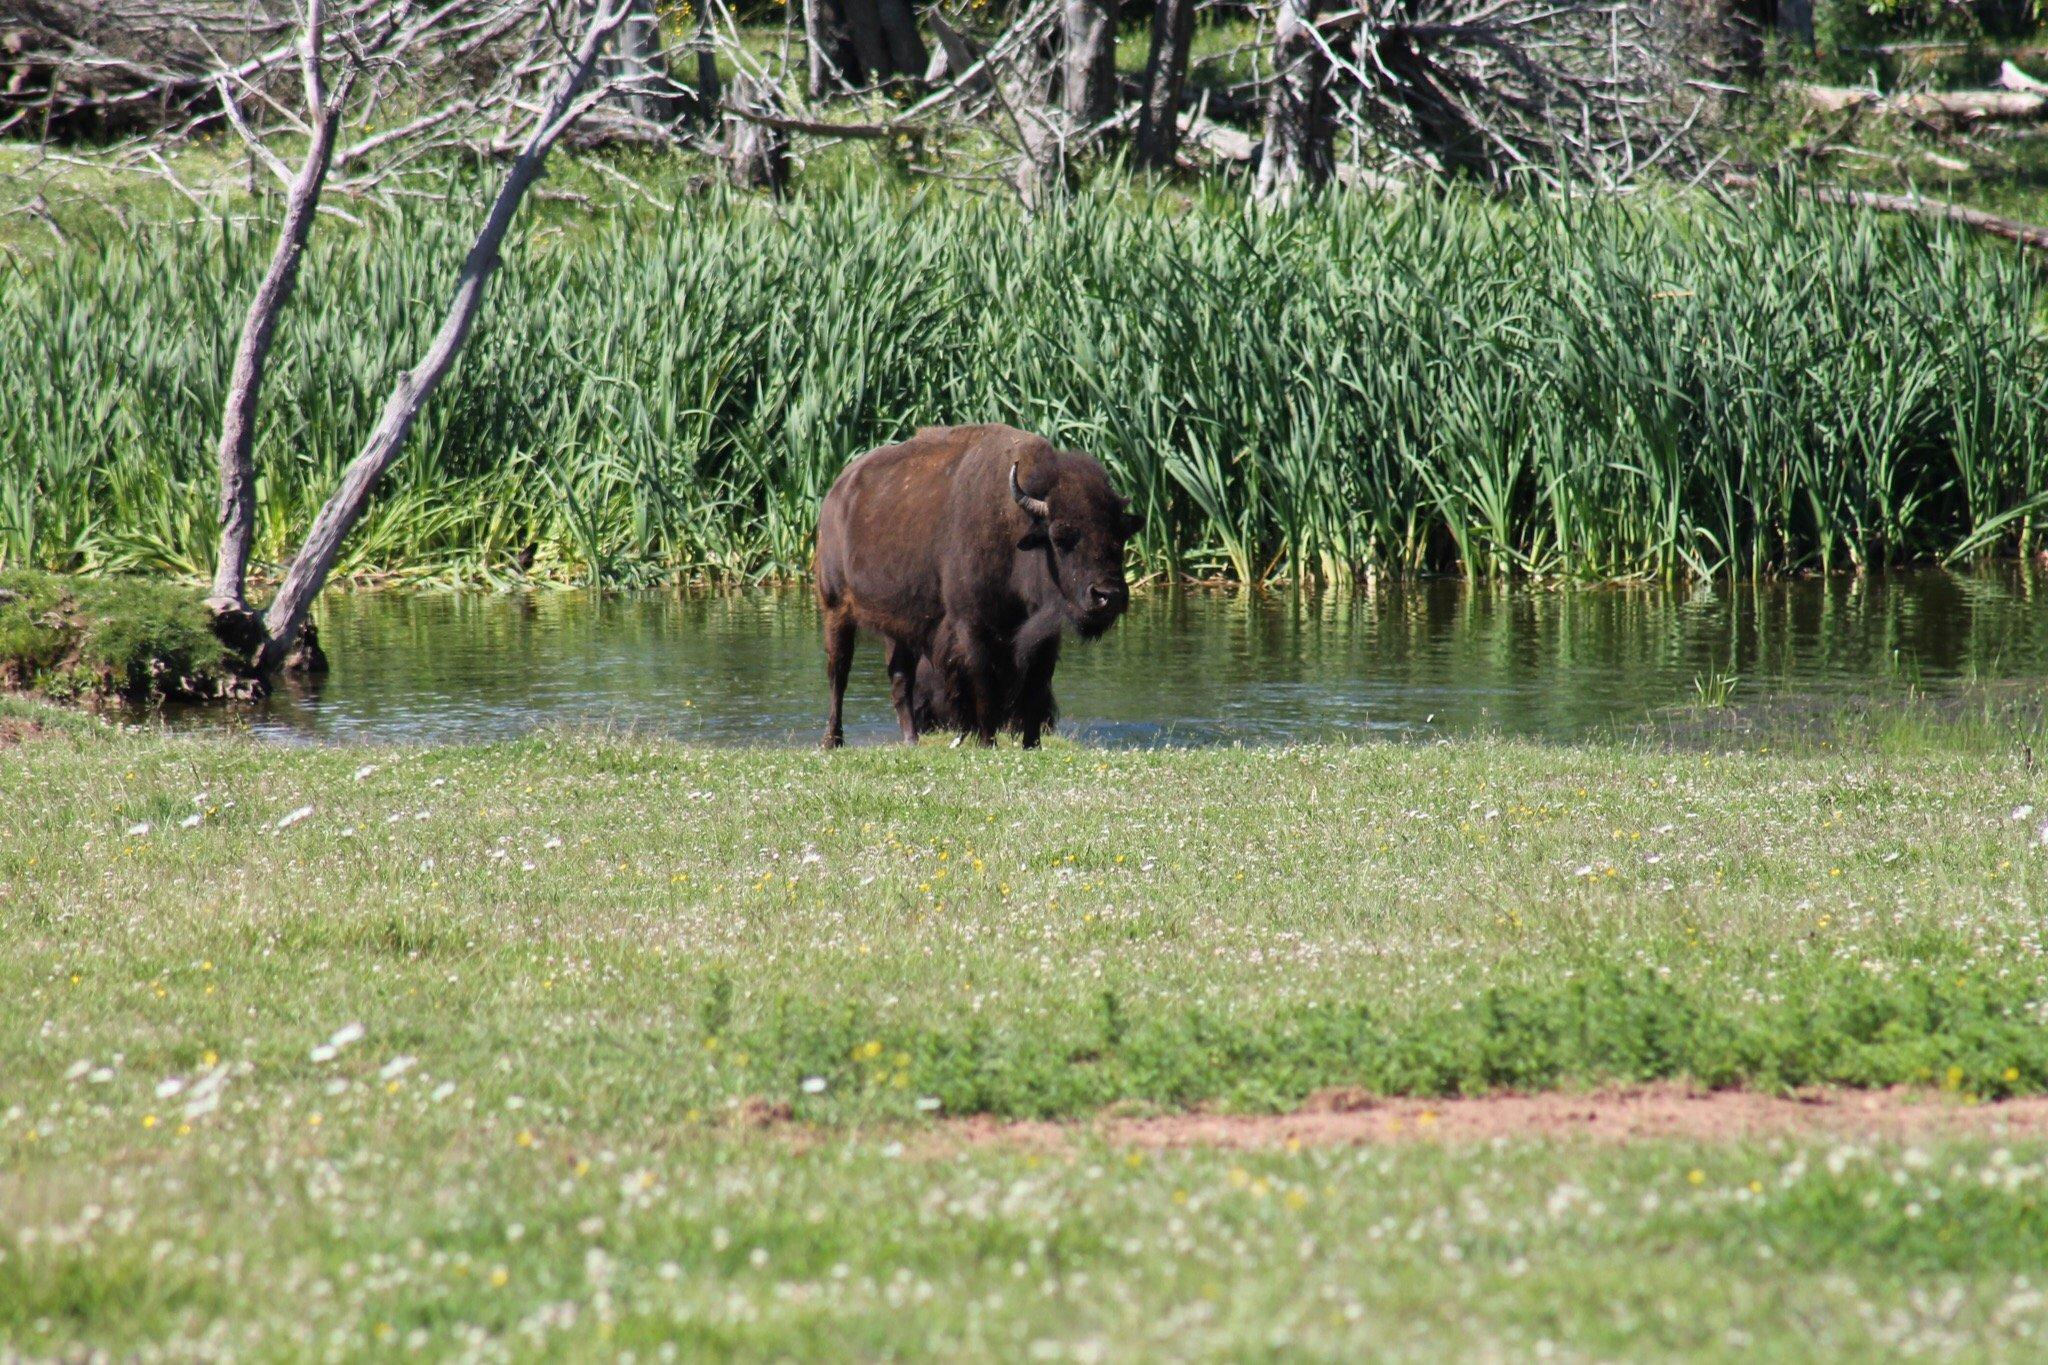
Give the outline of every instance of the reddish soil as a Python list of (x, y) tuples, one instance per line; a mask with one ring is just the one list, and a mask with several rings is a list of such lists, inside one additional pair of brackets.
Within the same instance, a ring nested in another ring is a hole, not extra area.
[(1924, 1090), (1810, 1091), (1788, 1096), (1741, 1091), (1702, 1091), (1673, 1084), (1571, 1093), (1514, 1094), (1431, 1100), (1374, 1097), (1350, 1090), (1313, 1095), (1299, 1112), (1273, 1115), (1178, 1114), (1148, 1117), (1110, 1116), (1070, 1123), (964, 1118), (940, 1125), (940, 1143), (1057, 1149), (1091, 1133), (1116, 1145), (1143, 1148), (1210, 1147), (1246, 1149), (1423, 1141), (1476, 1142), (1499, 1139), (1676, 1140), (1719, 1141), (1814, 1135), (1907, 1138), (1948, 1134), (1996, 1137), (2048, 1137), (2048, 1096), (1969, 1105), (1957, 1097)]

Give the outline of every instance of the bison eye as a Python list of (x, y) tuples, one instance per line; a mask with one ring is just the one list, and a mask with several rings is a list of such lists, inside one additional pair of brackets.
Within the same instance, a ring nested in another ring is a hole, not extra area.
[(1071, 529), (1062, 528), (1054, 532), (1052, 537), (1055, 545), (1061, 552), (1069, 552), (1075, 549), (1080, 544), (1081, 538), (1079, 533)]

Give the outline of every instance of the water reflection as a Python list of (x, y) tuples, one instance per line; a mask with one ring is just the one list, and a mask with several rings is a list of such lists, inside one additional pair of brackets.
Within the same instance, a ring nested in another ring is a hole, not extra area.
[[(1965, 575), (1930, 573), (1727, 586), (1570, 588), (1476, 587), (1441, 580), (1322, 593), (1162, 590), (1141, 594), (1126, 621), (1101, 642), (1070, 647), (1056, 683), (1068, 733), (1111, 746), (1203, 743), (1486, 731), (1565, 738), (1630, 725), (1696, 699), (1696, 681), (1736, 673), (1735, 699), (1745, 707), (1822, 705), (1984, 680), (2048, 677), (2048, 619), (2040, 571), (2007, 566)], [(805, 592), (652, 593), (617, 596), (550, 593), (330, 594), (318, 616), (335, 671), (316, 685), (284, 691), (244, 723), (282, 739), (434, 742), (504, 737), (543, 724), (604, 725), (659, 731), (705, 742), (811, 743), (822, 725), (824, 699), (815, 604)], [(849, 742), (884, 742), (894, 734), (878, 644), (863, 640), (848, 701)]]

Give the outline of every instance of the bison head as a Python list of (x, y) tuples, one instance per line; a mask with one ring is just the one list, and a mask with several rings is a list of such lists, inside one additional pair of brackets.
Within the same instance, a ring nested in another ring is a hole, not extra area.
[(1062, 461), (1060, 475), (1043, 498), (1026, 492), (1014, 462), (1008, 479), (1012, 498), (1029, 519), (1029, 529), (1019, 543), (1020, 550), (1045, 556), (1046, 569), (1069, 617), (1083, 638), (1094, 638), (1108, 629), (1128, 606), (1129, 596), (1124, 570), (1125, 544), (1143, 522), (1114, 491), (1094, 460), (1070, 456)]

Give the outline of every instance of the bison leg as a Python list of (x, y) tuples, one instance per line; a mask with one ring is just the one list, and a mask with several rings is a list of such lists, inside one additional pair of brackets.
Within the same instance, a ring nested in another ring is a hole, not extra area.
[(1039, 649), (1026, 663), (1020, 685), (1014, 722), (1020, 733), (1023, 747), (1029, 749), (1038, 747), (1041, 731), (1050, 727), (1057, 711), (1050, 685), (1059, 654), (1059, 642), (1056, 638)]
[(998, 732), (1006, 722), (1008, 694), (987, 652), (979, 652), (968, 670), (968, 681), (973, 705), (974, 731), (978, 743), (985, 747), (993, 746)]
[(828, 607), (824, 614), (824, 645), (830, 694), (828, 721), (822, 745), (826, 749), (838, 748), (843, 744), (842, 712), (844, 695), (852, 664), (856, 632), (855, 624), (851, 612), (844, 609)]
[(992, 746), (1004, 720), (1006, 698), (996, 668), (998, 653), (985, 645), (971, 629), (953, 617), (943, 624), (934, 646), (934, 666), (946, 685), (952, 718), (963, 732), (972, 731), (981, 745)]
[(914, 708), (916, 675), (921, 656), (916, 650), (898, 640), (891, 639), (888, 644), (887, 669), (890, 678), (892, 700), (904, 741), (914, 745), (918, 738), (918, 724)]

